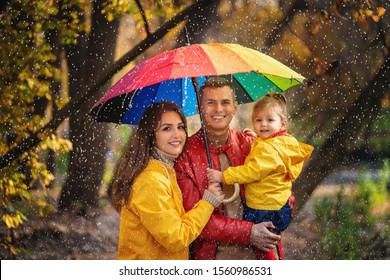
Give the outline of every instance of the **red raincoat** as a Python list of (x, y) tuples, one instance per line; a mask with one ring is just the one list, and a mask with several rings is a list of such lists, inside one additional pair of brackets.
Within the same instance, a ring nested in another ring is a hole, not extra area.
[[(202, 131), (200, 130), (188, 139), (187, 150), (182, 153), (177, 160), (175, 166), (178, 184), (182, 191), (184, 208), (188, 212), (201, 199), (204, 191), (208, 186), (206, 171), (208, 165)], [(197, 259), (210, 260), (214, 259), (217, 250), (218, 242), (235, 243), (248, 246), (250, 243), (250, 239), (253, 223), (242, 220), (237, 220), (224, 216), (222, 210), (222, 205), (214, 211), (214, 213), (199, 237), (194, 241), (192, 249), (193, 253), (192, 258)], [(250, 151), (251, 145), (253, 138), (242, 133), (230, 129), (227, 143), (225, 145), (218, 147), (209, 146), (212, 165), (213, 169), (220, 169), (218, 155), (224, 152), (226, 153), (232, 166), (242, 165)], [(244, 200), (244, 190), (241, 185), (241, 196)]]

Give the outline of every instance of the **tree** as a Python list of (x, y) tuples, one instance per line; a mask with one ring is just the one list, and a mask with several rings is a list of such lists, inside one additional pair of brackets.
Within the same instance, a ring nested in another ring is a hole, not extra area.
[[(262, 5), (250, 3), (240, 9), (224, 8), (224, 13), (220, 13), (223, 34), (219, 40), (238, 42), (262, 50), (295, 69), (308, 78), (305, 86), (293, 88), (286, 94), (289, 101), (291, 120), (291, 133), (298, 136), (300, 140), (313, 144), (317, 148), (302, 174), (294, 184), (294, 191), (297, 199), (296, 210), (299, 211), (322, 180), (342, 164), (346, 156), (366, 144), (358, 140), (362, 133), (368, 140), (369, 126), (381, 110), (380, 104), (388, 89), (388, 72), (389, 34), (385, 31), (390, 19), (385, 13), (388, 9), (388, 3), (384, 1), (334, 1), (323, 3), (312, 1), (280, 1), (280, 5)], [(245, 113), (241, 120), (240, 127), (251, 126)]]
[[(308, 80), (305, 91), (308, 96), (300, 95), (293, 95), (297, 99), (293, 101), (295, 108), (292, 115), (292, 119), (299, 118), (299, 126), (295, 126), (297, 135), (315, 145), (316, 150), (302, 174), (294, 184), (297, 201), (296, 209), (300, 210), (311, 194), (324, 178), (334, 170), (342, 165), (348, 154), (368, 144), (358, 140), (360, 135), (370, 133), (369, 125), (378, 115), (381, 109), (380, 103), (387, 89), (388, 79), (388, 51), (379, 50), (388, 50), (389, 38), (384, 32), (385, 27), (388, 23), (388, 17), (383, 17), (385, 3), (377, 3), (373, 2), (362, 4), (358, 1), (350, 1), (343, 3), (334, 0), (329, 6), (318, 7), (314, 8), (312, 3), (308, 3), (308, 11), (310, 15), (305, 20), (296, 17), (295, 21), (304, 21), (308, 32), (301, 32), (292, 24), (289, 28), (290, 32), (302, 42), (301, 48), (309, 50), (308, 65), (314, 68), (314, 72)], [(357, 63), (349, 63), (355, 59)]]
[[(58, 81), (58, 68), (56, 68), (56, 58), (53, 54), (50, 45), (46, 40), (45, 35), (50, 32), (59, 32), (64, 44), (70, 43), (79, 26), (77, 22), (76, 1), (67, 1), (68, 8), (67, 13), (58, 14), (58, 7), (44, 1), (34, 3), (19, 1), (2, 2), (0, 18), (0, 38), (1, 42), (0, 83), (0, 114), (3, 121), (0, 127), (0, 153), (5, 154), (10, 150), (20, 145), (24, 138), (37, 132), (46, 121), (44, 111), (45, 105), (57, 101), (50, 93), (50, 83)], [(39, 191), (44, 192), (46, 188), (54, 178), (42, 161), (42, 155), (49, 149), (61, 152), (65, 152), (71, 150), (71, 143), (67, 140), (58, 137), (52, 132), (42, 133), (38, 136), (43, 140), (36, 143), (36, 148), (23, 151), (15, 161), (7, 162), (6, 168), (1, 170), (0, 181), (0, 217), (9, 230), (9, 236), (12, 236), (13, 229), (18, 227), (27, 217), (27, 212), (42, 215), (51, 209), (51, 205), (37, 196), (32, 196), (31, 188), (36, 187)], [(1, 235), (2, 246), (14, 251), (12, 240)], [(67, 25), (61, 25), (60, 21), (66, 21)]]
[[(104, 163), (107, 150), (106, 141), (108, 130), (108, 126), (103, 124), (96, 124), (88, 115), (89, 108), (91, 108), (96, 100), (92, 99), (88, 99), (80, 108), (76, 114), (69, 119), (69, 138), (73, 144), (73, 148), (69, 160), (68, 177), (63, 187), (59, 201), (58, 208), (64, 210), (74, 208), (74, 201), (80, 204), (84, 207), (90, 207), (97, 206), (99, 201), (99, 189), (105, 166)], [(78, 40), (78, 44), (67, 46), (65, 56), (68, 64), (69, 80), (69, 91), (70, 99), (74, 100), (76, 96), (85, 93), (88, 85), (96, 83), (96, 78), (98, 78), (100, 73), (105, 71), (114, 61), (115, 48), (119, 25), (119, 19), (107, 21), (106, 17), (102, 11), (104, 7), (105, 0), (93, 1), (90, 24), (90, 32), (85, 32), (81, 33)], [(107, 90), (109, 85), (107, 84), (98, 89), (103, 91)], [(84, 21), (88, 20), (84, 16)]]

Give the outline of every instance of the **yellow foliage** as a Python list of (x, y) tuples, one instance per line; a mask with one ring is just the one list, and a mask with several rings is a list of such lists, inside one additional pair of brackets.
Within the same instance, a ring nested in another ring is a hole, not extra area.
[(40, 143), (40, 148), (43, 150), (49, 149), (54, 151), (58, 151), (59, 153), (68, 152), (72, 150), (73, 146), (71, 141), (67, 139), (59, 138), (54, 134), (49, 135), (45, 140)]
[(385, 14), (386, 10), (384, 7), (378, 7), (377, 9), (377, 13), (378, 17), (381, 17)]
[(17, 255), (17, 251), (15, 247), (11, 245), (9, 249), (10, 249), (11, 253), (15, 255), (16, 253)]
[(376, 14), (372, 14), (371, 17), (375, 22), (378, 22), (383, 15), (385, 14), (386, 10), (386, 9), (382, 7), (378, 7), (376, 11)]
[(106, 16), (107, 20), (110, 22), (114, 20), (114, 15), (112, 13), (108, 13)]
[(27, 219), (21, 212), (17, 211), (15, 215), (5, 214), (2, 217), (3, 222), (5, 223), (8, 228), (16, 228), (22, 224)]
[(29, 88), (32, 89), (34, 88), (34, 83), (33, 79), (30, 78), (26, 80)]
[(36, 202), (37, 205), (43, 208), (43, 207), (47, 206), (47, 201), (42, 199), (38, 199)]
[[(61, 59), (52, 48), (52, 42), (46, 41), (50, 32), (58, 34), (61, 44), (75, 44), (80, 33), (87, 31), (87, 24), (81, 23), (80, 18), (84, 16), (86, 1), (82, 0), (66, 1), (66, 5), (59, 6), (58, 1), (50, 1), (48, 6), (47, 1), (11, 1), (5, 6), (0, 16), (1, 21), (0, 36), (2, 40), (0, 51), (0, 75), (2, 79), (0, 86), (0, 136), (0, 155), (4, 155), (12, 149), (17, 146), (33, 132), (38, 131), (48, 122), (46, 116), (35, 111), (38, 107), (37, 100), (52, 101), (52, 82), (61, 82), (59, 78), (62, 70), (58, 68), (57, 62)], [(44, 203), (37, 201), (37, 198), (32, 196), (33, 191), (30, 187), (36, 184), (38, 191), (45, 194), (45, 188), (54, 180), (53, 174), (48, 171), (43, 158), (44, 150), (50, 149), (61, 152), (72, 150), (72, 143), (68, 140), (61, 139), (53, 134), (38, 147), (27, 151), (0, 170), (0, 220), (9, 228), (17, 228), (27, 219), (22, 212), (47, 213), (51, 210), (48, 202)], [(5, 235), (0, 237), (0, 244), (11, 243), (12, 237)], [(17, 254), (16, 248), (6, 245), (12, 254)], [(41, 139), (46, 139), (47, 132), (38, 134)], [(41, 195), (40, 200), (46, 200), (45, 195)], [(3, 242), (8, 238), (10, 242)]]
[(5, 194), (10, 196), (14, 196), (16, 193), (16, 189), (14, 185), (13, 186), (13, 181), (10, 181), (10, 183), (6, 189), (6, 190)]
[(65, 105), (69, 103), (69, 98), (67, 97), (60, 97), (62, 98), (58, 98), (54, 99), (55, 105), (60, 109), (64, 107)]

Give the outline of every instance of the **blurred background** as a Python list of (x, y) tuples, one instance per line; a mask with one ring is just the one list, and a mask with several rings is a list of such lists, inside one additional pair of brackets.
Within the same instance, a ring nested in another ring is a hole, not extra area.
[[(290, 133), (300, 140), (314, 146), (315, 150), (293, 188), (296, 199), (295, 220), (283, 237), (288, 259), (390, 259), (389, 199), (390, 183), (390, 64), (389, 51), (390, 3), (384, 0), (372, 1), (331, 0), (327, 1), (259, 1), (253, 0), (217, 1), (89, 0), (35, 1), (10, 0), (0, 3), (0, 163), (0, 258), (5, 259), (115, 259), (118, 227), (118, 213), (111, 207), (109, 190), (116, 164), (135, 128), (131, 126), (94, 122), (88, 114), (93, 105), (116, 81), (137, 64), (161, 52), (185, 45), (184, 26), (188, 31), (190, 43), (237, 43), (268, 54), (307, 78), (304, 84), (286, 91), (290, 115)], [(252, 104), (241, 105), (231, 128), (240, 130), (251, 126), (250, 115)], [(199, 128), (198, 116), (189, 117), (190, 135)]]

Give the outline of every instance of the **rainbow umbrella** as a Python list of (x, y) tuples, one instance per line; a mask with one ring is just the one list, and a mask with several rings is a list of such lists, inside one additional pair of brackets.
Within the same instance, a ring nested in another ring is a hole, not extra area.
[[(239, 104), (252, 102), (271, 92), (282, 92), (294, 86), (302, 83), (305, 78), (280, 62), (267, 55), (252, 49), (235, 44), (226, 44), (212, 43), (210, 44), (195, 44), (164, 52), (139, 64), (122, 77), (92, 108), (90, 113), (96, 121), (124, 124), (138, 124), (143, 113), (150, 104), (164, 100), (172, 101), (180, 106), (186, 116), (197, 115), (196, 105), (199, 105), (198, 89), (208, 76), (226, 76), (233, 84), (236, 90), (236, 98)], [(200, 113), (200, 120), (203, 133), (209, 168), (212, 168), (208, 144), (202, 116)], [(234, 195), (223, 202), (228, 203), (234, 200), (239, 195), (239, 186), (236, 182)]]
[(293, 86), (301, 84), (305, 78), (278, 61), (267, 55), (252, 49), (235, 44), (228, 44), (212, 43), (210, 44), (195, 44), (164, 52), (139, 64), (121, 78), (93, 107), (90, 113), (96, 121), (124, 124), (138, 124), (144, 110), (152, 103), (164, 100), (169, 100), (181, 106), (185, 115), (190, 116), (196, 114), (197, 97), (192, 78), (196, 78), (199, 87), (208, 76), (226, 76), (233, 84), (236, 90), (236, 97), (239, 104), (252, 102), (271, 92), (283, 92)]

